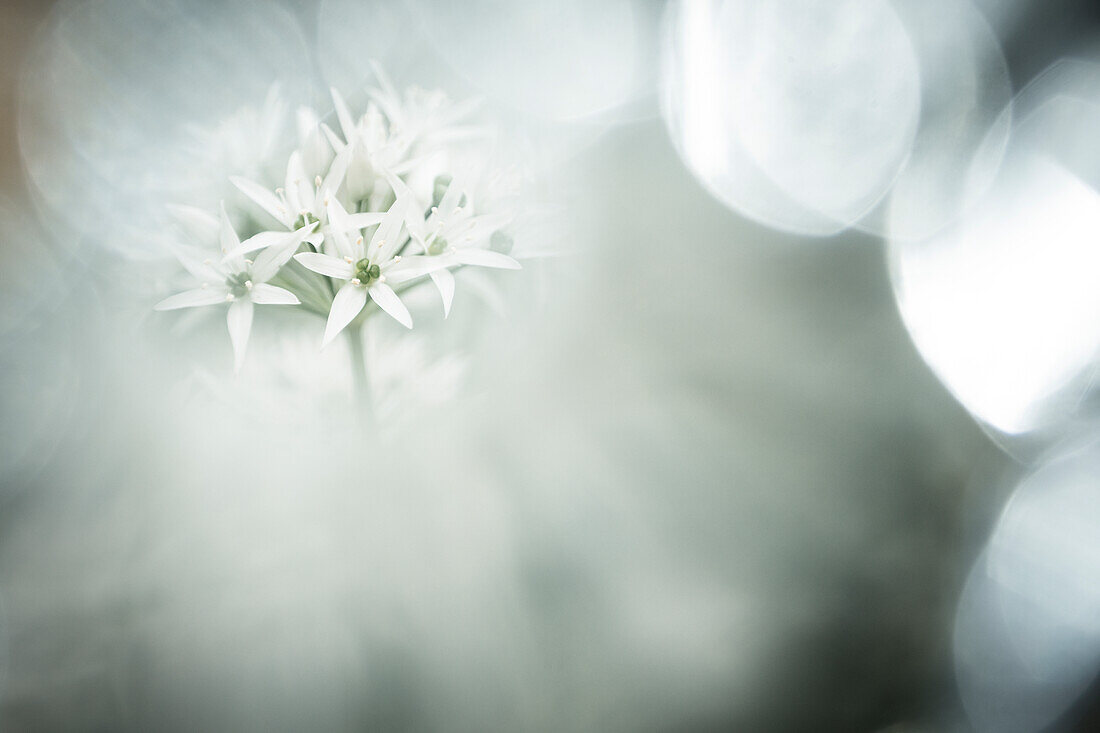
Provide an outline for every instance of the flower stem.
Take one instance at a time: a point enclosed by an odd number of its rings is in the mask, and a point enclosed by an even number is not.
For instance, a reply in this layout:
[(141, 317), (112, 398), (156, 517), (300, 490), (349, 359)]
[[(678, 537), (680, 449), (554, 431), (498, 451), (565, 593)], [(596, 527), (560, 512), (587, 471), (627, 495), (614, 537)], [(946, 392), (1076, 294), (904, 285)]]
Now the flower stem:
[(365, 423), (373, 421), (373, 404), (366, 366), (361, 323), (353, 323), (346, 330), (348, 336), (355, 400)]

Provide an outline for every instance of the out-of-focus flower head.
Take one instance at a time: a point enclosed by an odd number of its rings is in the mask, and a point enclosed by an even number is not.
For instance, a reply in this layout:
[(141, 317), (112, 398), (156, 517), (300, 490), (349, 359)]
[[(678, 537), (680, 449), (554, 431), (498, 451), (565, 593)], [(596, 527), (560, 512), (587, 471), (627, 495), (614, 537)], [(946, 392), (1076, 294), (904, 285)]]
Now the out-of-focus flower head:
[[(414, 320), (399, 294), (430, 278), (442, 296), (444, 317), (450, 314), (456, 286), (453, 270), (471, 265), (499, 269), (520, 269), (520, 263), (500, 250), (510, 247), (510, 237), (502, 231), (512, 218), (508, 213), (475, 210), (474, 191), (451, 172), (436, 173), (450, 158), (441, 152), (478, 136), (484, 128), (461, 123), (473, 113), (477, 101), (453, 105), (442, 91), (413, 89), (401, 95), (381, 70), (376, 68), (377, 86), (368, 90), (365, 110), (357, 118), (338, 89), (330, 91), (341, 138), (315, 109), (301, 106), (297, 112), (297, 136), (291, 145), (276, 138), (284, 129), (285, 106), (273, 88), (262, 110), (242, 110), (207, 133), (194, 133), (212, 149), (244, 147), (249, 151), (238, 158), (243, 174), (229, 176), (234, 187), (245, 196), (230, 216), (223, 202), (220, 222), (202, 209), (183, 202), (171, 209), (196, 241), (175, 248), (182, 264), (202, 285), (159, 302), (159, 311), (229, 302), (228, 323), (239, 372), (251, 328), (254, 304), (298, 305), (326, 318), (322, 347), (348, 329), (356, 368), (360, 369), (363, 349), (358, 331), (375, 306), (409, 329)], [(421, 201), (405, 181), (420, 172), (432, 176), (431, 201)], [(221, 246), (215, 260), (194, 255), (194, 245), (216, 239)], [(267, 170), (283, 169), (282, 185), (271, 190), (262, 181)], [(241, 241), (231, 219), (252, 227)]]

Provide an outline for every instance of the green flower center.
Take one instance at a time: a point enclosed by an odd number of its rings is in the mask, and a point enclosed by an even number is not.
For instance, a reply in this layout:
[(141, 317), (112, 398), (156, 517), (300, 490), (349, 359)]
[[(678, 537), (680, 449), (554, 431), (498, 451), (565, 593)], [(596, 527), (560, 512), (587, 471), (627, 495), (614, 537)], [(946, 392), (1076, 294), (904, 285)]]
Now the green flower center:
[(250, 292), (252, 284), (251, 279), (251, 275), (247, 272), (241, 272), (229, 276), (226, 280), (226, 284), (234, 298), (241, 298), (246, 296)]
[(427, 252), (431, 255), (440, 255), (448, 248), (448, 242), (444, 239), (440, 238), (436, 238), (428, 245)]
[(316, 222), (320, 221), (309, 212), (303, 212), (294, 223), (293, 229), (297, 230)]
[(355, 263), (355, 278), (359, 280), (361, 284), (368, 285), (379, 278), (381, 274), (379, 265), (370, 263), (368, 259), (364, 258)]

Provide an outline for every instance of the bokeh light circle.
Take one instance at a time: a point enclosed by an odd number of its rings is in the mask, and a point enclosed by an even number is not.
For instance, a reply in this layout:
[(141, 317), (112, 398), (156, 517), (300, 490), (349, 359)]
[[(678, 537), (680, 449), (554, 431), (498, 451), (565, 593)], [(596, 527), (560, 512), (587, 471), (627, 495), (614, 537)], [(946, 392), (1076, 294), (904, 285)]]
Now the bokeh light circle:
[(1100, 666), (1100, 454), (1095, 445), (1048, 461), (1019, 484), (999, 520), (984, 554), (973, 568), (958, 607), (954, 644), (955, 663), (960, 693), (968, 713), (978, 731), (993, 733), (1031, 733), (1043, 729), (1066, 711), (1090, 684)]
[(793, 0), (777, 3), (760, 0), (703, 0), (670, 4), (666, 12), (662, 54), (662, 110), (672, 138), (687, 166), (715, 196), (742, 214), (773, 227), (798, 233), (822, 235), (839, 231), (867, 213), (884, 196), (906, 160), (920, 118), (920, 70), (905, 27), (888, 2)]
[(34, 192), (51, 215), (111, 250), (134, 256), (160, 255), (152, 235), (166, 222), (165, 204), (181, 201), (215, 205), (220, 196), (229, 196), (228, 174), (252, 173), (247, 168), (263, 158), (265, 146), (279, 139), (258, 116), (241, 113), (246, 108), (263, 106), (278, 79), (277, 96), (288, 101), (306, 99), (312, 74), (308, 50), (297, 19), (277, 5), (249, 0), (222, 2), (99, 0), (85, 3), (59, 2), (36, 41), (20, 78), (18, 129), (20, 148)]
[(803, 235), (831, 235), (852, 225), (881, 236), (889, 227), (894, 237), (919, 238), (936, 231), (964, 212), (995, 175), (1009, 127), (999, 115), (1012, 96), (1006, 63), (994, 33), (970, 3), (953, 0), (907, 0), (900, 2), (837, 2), (830, 0), (712, 0), (671, 3), (665, 17), (662, 53), (662, 109), (671, 137), (687, 166), (712, 194), (738, 212), (767, 226)]
[(921, 354), (952, 393), (977, 418), (998, 431), (1011, 435), (1057, 433), (1060, 427), (1087, 419), (1100, 341), (1100, 296), (1093, 275), (1100, 266), (1100, 250), (1094, 245), (1100, 232), (1100, 151), (1094, 133), (1100, 123), (1100, 66), (1082, 63), (1059, 64), (1025, 88), (997, 123), (979, 158), (996, 156), (998, 129), (1009, 115), (1015, 116), (1013, 134), (995, 180), (963, 218), (925, 240), (891, 239), (891, 270), (900, 312)]

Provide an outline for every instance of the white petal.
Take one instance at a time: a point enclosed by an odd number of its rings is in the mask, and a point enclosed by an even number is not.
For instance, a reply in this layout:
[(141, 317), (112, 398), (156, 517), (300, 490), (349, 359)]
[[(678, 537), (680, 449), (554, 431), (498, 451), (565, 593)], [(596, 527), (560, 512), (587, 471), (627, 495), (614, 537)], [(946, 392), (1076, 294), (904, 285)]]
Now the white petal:
[(219, 263), (215, 262), (208, 257), (211, 252), (198, 250), (194, 248), (170, 245), (169, 248), (183, 267), (199, 281), (220, 281), (226, 277), (226, 273)]
[(366, 302), (368, 292), (362, 287), (348, 282), (337, 293), (333, 301), (326, 327), (322, 345), (322, 348), (332, 341), (362, 310)]
[(240, 244), (239, 238), (229, 221), (223, 201), (220, 207), (219, 234), (219, 244), (223, 253), (228, 253), (237, 249)]
[(223, 254), (222, 265), (230, 272), (238, 272), (244, 269), (246, 265), (239, 251), (241, 247), (239, 238), (232, 226), (226, 213), (223, 201), (220, 207), (220, 221), (219, 244)]
[(235, 372), (239, 372), (243, 362), (252, 324), (254, 308), (253, 303), (247, 299), (238, 299), (231, 304), (227, 315), (227, 324), (235, 355)]
[(290, 227), (294, 220), (281, 201), (270, 191), (258, 184), (244, 178), (234, 176), (229, 179), (238, 189), (285, 226)]
[(334, 151), (322, 133), (319, 127), (315, 125), (307, 136), (301, 140), (300, 147), (307, 176), (315, 176), (323, 174), (332, 165), (334, 158)]
[(299, 212), (311, 205), (314, 194), (312, 183), (307, 178), (300, 152), (296, 150), (290, 154), (288, 161), (284, 188), (290, 208), (289, 216), (297, 216)]
[(333, 195), (343, 181), (347, 172), (348, 166), (354, 152), (353, 147), (347, 146), (336, 155), (331, 165), (328, 173), (324, 178), (320, 187), (317, 192), (314, 207), (318, 212), (324, 203), (325, 197)]
[(243, 256), (248, 253), (271, 247), (278, 247), (289, 244), (294, 241), (300, 242), (299, 233), (301, 229), (296, 232), (275, 232), (271, 231), (261, 232), (240, 243), (236, 249), (227, 253), (226, 258)]
[(224, 287), (211, 287), (189, 290), (169, 297), (161, 301), (154, 306), (155, 310), (162, 311), (224, 303), (228, 294), (228, 289)]
[(399, 94), (387, 75), (385, 73), (378, 62), (372, 59), (368, 62), (378, 82), (382, 92), (391, 99), (400, 100), (401, 98)]
[(252, 279), (256, 283), (264, 283), (274, 277), (296, 252), (300, 243), (296, 237), (288, 240), (285, 244), (268, 247), (257, 256), (251, 270)]
[(455, 280), (453, 274), (448, 270), (445, 269), (432, 272), (431, 277), (441, 295), (443, 304), (445, 319), (448, 315), (452, 304), (455, 290)]
[(340, 258), (350, 257), (354, 260), (358, 259), (364, 256), (364, 251), (365, 247), (356, 247), (347, 233), (337, 231), (330, 228), (327, 233), (325, 238), (327, 243), (326, 252)]
[(450, 264), (455, 264), (445, 257), (439, 256), (429, 256), (411, 255), (404, 256), (398, 261), (391, 261), (382, 266), (382, 271), (388, 281), (398, 284), (406, 282), (432, 272), (445, 268)]
[(407, 198), (413, 200), (417, 199), (415, 195), (404, 181), (391, 171), (387, 170), (384, 173), (385, 178), (393, 190), (396, 198)]
[(295, 305), (300, 304), (299, 299), (292, 293), (285, 289), (262, 282), (259, 282), (254, 284), (250, 293), (250, 298), (255, 304), (274, 305)]
[(386, 171), (385, 176), (395, 194), (396, 200), (406, 200), (410, 202), (406, 212), (406, 223), (412, 235), (422, 241), (427, 237), (426, 223), (422, 214), (424, 206), (419, 203), (415, 195), (404, 181), (390, 171)]
[(341, 153), (347, 146), (345, 142), (339, 139), (335, 132), (326, 124), (322, 122), (321, 127), (323, 132), (333, 149)]
[(299, 253), (293, 258), (308, 269), (319, 274), (344, 280), (350, 280), (354, 275), (354, 266), (341, 259), (328, 255), (317, 253)]
[(354, 143), (348, 146), (349, 160), (345, 178), (345, 193), (353, 201), (361, 201), (371, 194), (377, 174), (369, 154), (360, 143)]
[(392, 288), (383, 283), (376, 282), (368, 288), (371, 299), (375, 301), (379, 307), (407, 328), (412, 328), (411, 314)]
[(458, 220), (444, 228), (440, 235), (458, 247), (467, 247), (478, 245), (495, 231), (506, 225), (510, 220), (511, 216), (500, 214), (489, 214)]
[(329, 226), (333, 231), (346, 232), (353, 228), (348, 222), (349, 215), (339, 200), (335, 198), (329, 198), (324, 204), (328, 217)]
[(437, 208), (440, 215), (445, 218), (451, 216), (453, 212), (459, 205), (463, 194), (463, 190), (458, 178), (454, 177), (451, 181), (447, 189), (441, 199)]
[(330, 90), (334, 105), (340, 125), (344, 134), (345, 141), (351, 143), (355, 130), (355, 125), (350, 112), (341, 94), (335, 88), (331, 88)]
[(474, 248), (457, 248), (454, 254), (454, 259), (463, 264), (486, 267), (517, 270), (522, 268), (519, 262), (509, 256), (494, 251)]
[(391, 207), (371, 239), (368, 255), (372, 261), (381, 261), (389, 258), (386, 254), (395, 250), (399, 243), (397, 239), (404, 223), (404, 217), (409, 203), (409, 199), (398, 199)]
[(253, 280), (257, 282), (265, 282), (275, 276), (278, 272), (290, 259), (304, 241), (310, 241), (319, 244), (323, 241), (323, 234), (309, 234), (320, 222), (313, 222), (293, 232), (285, 233), (276, 233), (285, 238), (283, 242), (276, 242), (262, 251), (256, 258), (252, 268)]
[(168, 204), (167, 209), (172, 215), (184, 228), (190, 237), (205, 245), (217, 239), (219, 232), (219, 220), (206, 211), (192, 206)]
[(299, 106), (296, 111), (296, 119), (299, 142), (301, 146), (318, 128), (320, 120), (316, 113), (312, 108), (305, 106)]
[(383, 90), (368, 88), (366, 91), (371, 101), (378, 105), (378, 106), (388, 119), (395, 122), (401, 118), (401, 110), (399, 102), (400, 97), (389, 97)]
[(384, 219), (385, 214), (381, 212), (364, 212), (348, 215), (346, 222), (349, 230), (353, 229), (357, 230), (378, 224)]

